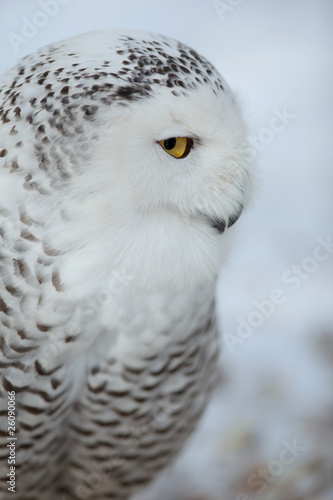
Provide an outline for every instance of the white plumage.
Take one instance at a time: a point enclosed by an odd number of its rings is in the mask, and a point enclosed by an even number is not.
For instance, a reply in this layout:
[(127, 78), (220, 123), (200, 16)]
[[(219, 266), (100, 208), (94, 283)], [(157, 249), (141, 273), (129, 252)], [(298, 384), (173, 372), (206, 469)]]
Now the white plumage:
[[(6, 407), (7, 390), (16, 390), (19, 408), (17, 420), (21, 445), (17, 460), (20, 465), (18, 499), (50, 498), (56, 490), (71, 498), (126, 498), (148, 481), (175, 455), (199, 418), (214, 382), (217, 348), (213, 308), (215, 279), (228, 250), (229, 227), (236, 221), (248, 199), (251, 186), (246, 133), (241, 114), (229, 87), (211, 64), (194, 51), (173, 39), (142, 32), (94, 32), (54, 44), (24, 59), (1, 79), (0, 215), (1, 300), (0, 304), (2, 363), (2, 404)], [(97, 484), (90, 478), (93, 463), (101, 479)], [(183, 142), (187, 149), (178, 157), (172, 154)], [(155, 418), (156, 408), (162, 407), (164, 418)]]

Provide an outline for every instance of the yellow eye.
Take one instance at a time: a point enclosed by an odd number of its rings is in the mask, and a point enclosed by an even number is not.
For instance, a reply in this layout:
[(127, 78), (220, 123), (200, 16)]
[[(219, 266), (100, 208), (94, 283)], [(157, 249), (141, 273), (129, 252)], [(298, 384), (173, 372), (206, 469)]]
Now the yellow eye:
[(162, 147), (167, 153), (176, 158), (182, 158), (186, 157), (189, 153), (193, 145), (193, 141), (191, 138), (181, 137), (172, 137), (174, 138), (169, 138), (165, 140), (159, 141)]

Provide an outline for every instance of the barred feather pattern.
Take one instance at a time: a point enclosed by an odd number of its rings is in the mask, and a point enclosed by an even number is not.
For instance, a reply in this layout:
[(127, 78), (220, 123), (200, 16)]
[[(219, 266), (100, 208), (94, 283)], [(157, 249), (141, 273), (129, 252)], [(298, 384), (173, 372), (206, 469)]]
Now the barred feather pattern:
[[(11, 295), (12, 290), (22, 290), (20, 266), (12, 259), (6, 263), (8, 270), (12, 266), (10, 291), (5, 283), (1, 296), (3, 334), (11, 327), (11, 336), (2, 335), (1, 391), (2, 415), (6, 414), (6, 391), (16, 391), (18, 452), (17, 459), (17, 499), (22, 500), (52, 498), (52, 490), (58, 490), (56, 498), (125, 499), (151, 480), (177, 453), (193, 429), (204, 408), (215, 382), (218, 347), (214, 317), (212, 290), (197, 290), (186, 297), (174, 295), (132, 300), (130, 308), (122, 307), (113, 326), (98, 335), (92, 346), (89, 337), (64, 335), (66, 320), (52, 327), (33, 322), (25, 314), (22, 299), (28, 293)], [(7, 456), (5, 442), (7, 435), (6, 419), (2, 417), (4, 444), (2, 484), (6, 487)], [(43, 255), (48, 275), (52, 283), (52, 255)], [(30, 270), (27, 286), (37, 286), (38, 278)], [(17, 322), (10, 322), (14, 315)], [(29, 331), (25, 325), (30, 321)], [(91, 334), (95, 333), (93, 323)], [(56, 339), (53, 345), (50, 338)]]

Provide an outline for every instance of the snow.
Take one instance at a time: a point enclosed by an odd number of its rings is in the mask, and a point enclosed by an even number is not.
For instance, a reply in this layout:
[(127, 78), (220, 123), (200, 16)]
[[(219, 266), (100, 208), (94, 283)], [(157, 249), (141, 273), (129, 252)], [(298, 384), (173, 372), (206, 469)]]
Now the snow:
[[(319, 237), (325, 240), (332, 236), (333, 202), (332, 135), (333, 115), (332, 81), (333, 5), (329, 0), (260, 1), (150, 0), (118, 2), (79, 0), (62, 2), (56, 15), (15, 51), (8, 38), (10, 32), (21, 33), (25, 17), (31, 21), (42, 3), (17, 0), (1, 4), (0, 13), (2, 55), (0, 65), (1, 72), (13, 65), (18, 58), (47, 43), (88, 30), (115, 27), (146, 29), (175, 37), (189, 44), (212, 61), (239, 95), (249, 124), (252, 141), (259, 141), (259, 149), (254, 152), (260, 187), (251, 208), (232, 229), (235, 233), (235, 248), (227, 266), (221, 273), (218, 289), (218, 309), (222, 327), (221, 339), (224, 349), (221, 359), (221, 381), (195, 435), (191, 439), (179, 459), (155, 484), (135, 500), (247, 500), (257, 497), (266, 500), (329, 500), (333, 498), (333, 285), (333, 255), (327, 252), (325, 260), (309, 259), (315, 255)], [(258, 324), (245, 339), (238, 334), (240, 317), (247, 322), (256, 317)], [(278, 132), (274, 128), (274, 117), (278, 113), (288, 116)], [(283, 450), (294, 442), (302, 450), (285, 455)], [(271, 302), (273, 290), (280, 290), (280, 303)], [(270, 314), (259, 313), (258, 304), (264, 301)], [(302, 277), (295, 281), (294, 265), (300, 266)], [(230, 346), (225, 339), (226, 332), (238, 341)], [(290, 463), (285, 464), (280, 460), (287, 455)], [(263, 468), (267, 479), (261, 478)]]

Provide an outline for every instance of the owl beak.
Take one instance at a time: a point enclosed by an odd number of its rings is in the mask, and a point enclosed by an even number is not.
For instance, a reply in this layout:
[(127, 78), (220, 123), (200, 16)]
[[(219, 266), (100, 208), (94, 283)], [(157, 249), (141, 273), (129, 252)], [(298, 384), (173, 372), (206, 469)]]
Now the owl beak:
[(226, 228), (230, 228), (239, 218), (243, 210), (243, 205), (241, 205), (240, 209), (233, 215), (228, 218), (227, 220), (209, 217), (209, 221), (211, 226), (215, 229), (221, 234), (225, 231)]

